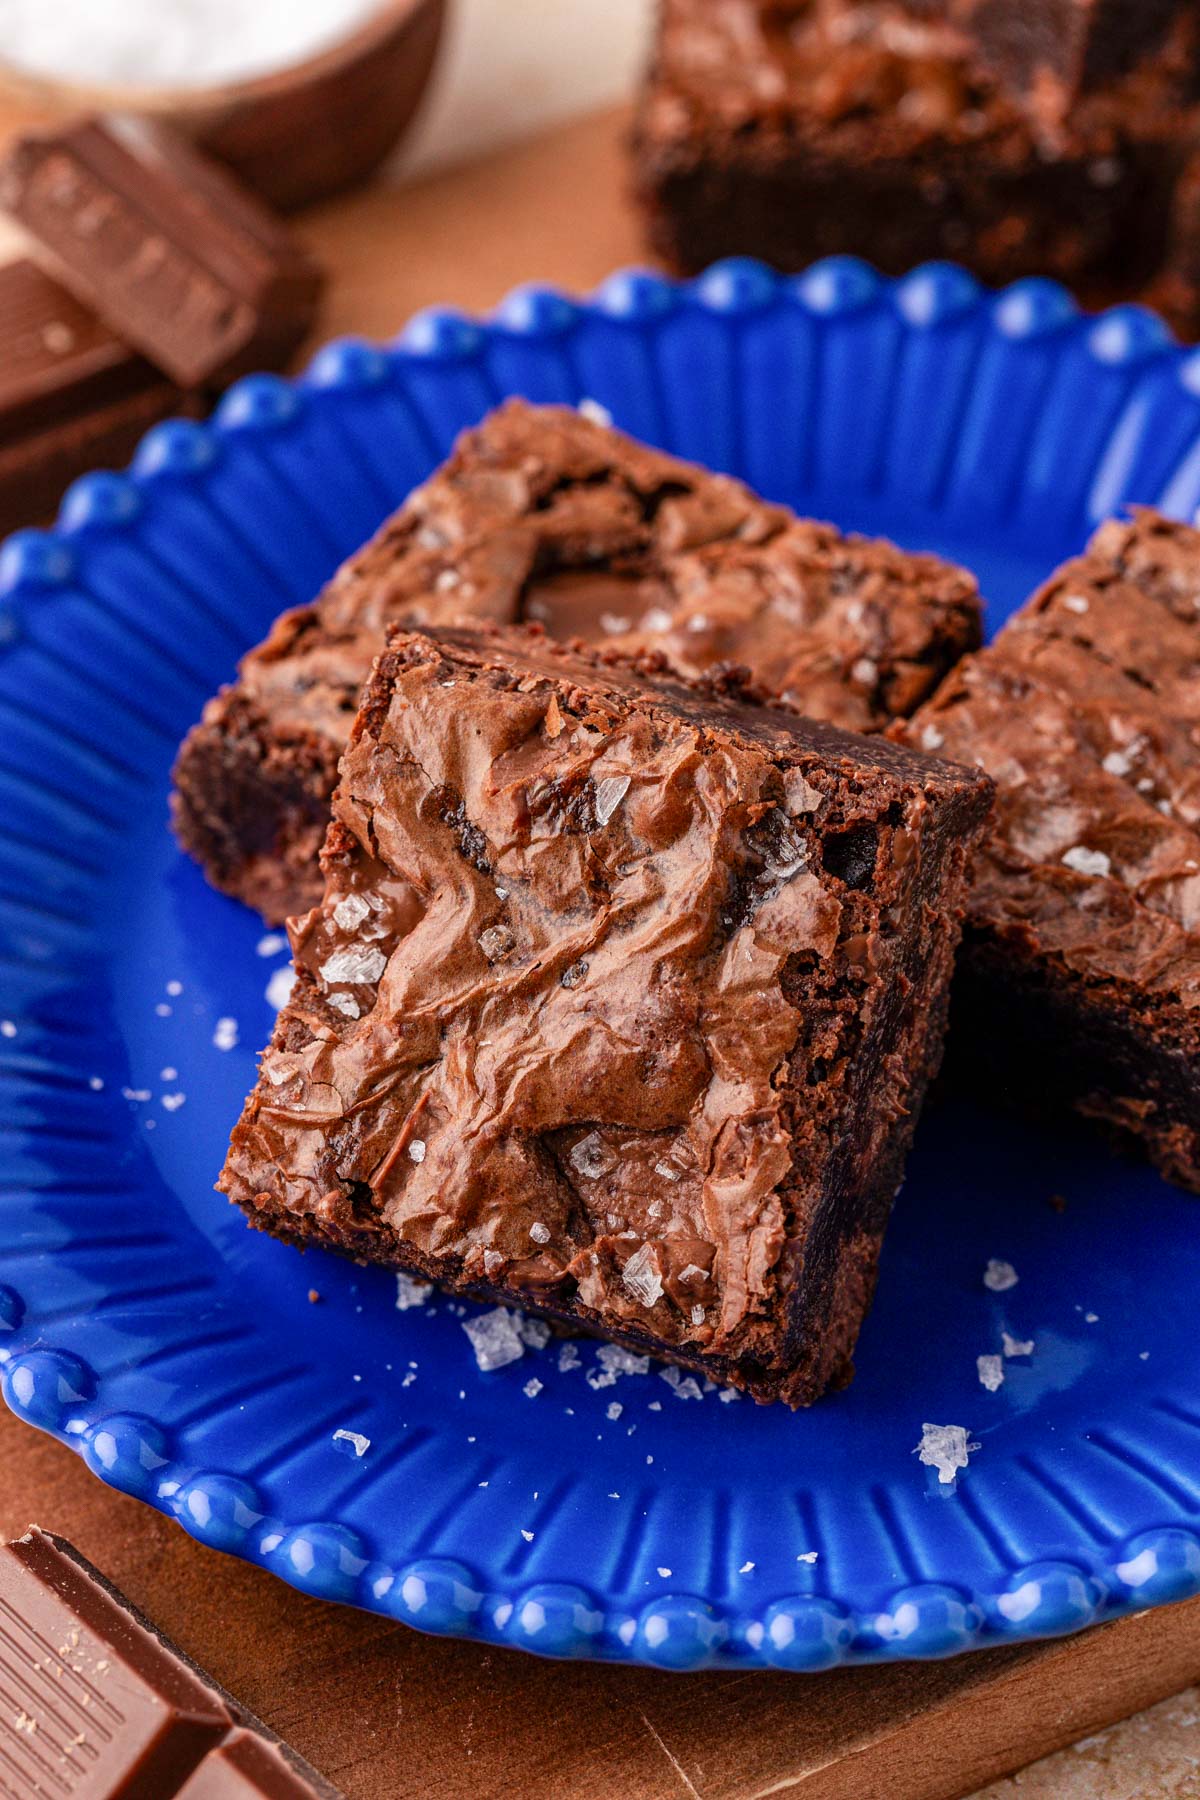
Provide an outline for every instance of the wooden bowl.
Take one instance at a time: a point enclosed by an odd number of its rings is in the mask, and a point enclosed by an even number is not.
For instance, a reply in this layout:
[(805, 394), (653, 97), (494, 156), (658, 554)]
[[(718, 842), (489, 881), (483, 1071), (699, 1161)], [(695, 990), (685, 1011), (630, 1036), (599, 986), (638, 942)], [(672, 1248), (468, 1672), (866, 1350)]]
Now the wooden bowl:
[(327, 197), (366, 178), (394, 148), (412, 120), (432, 73), (448, 0), (379, 0), (378, 9), (346, 36), (318, 54), (280, 70), (244, 81), (199, 88), (99, 86), (37, 78), (0, 61), (0, 117), (5, 131), (56, 122), (67, 115), (116, 111), (150, 116), (175, 126), (232, 168), (271, 204), (285, 211)]

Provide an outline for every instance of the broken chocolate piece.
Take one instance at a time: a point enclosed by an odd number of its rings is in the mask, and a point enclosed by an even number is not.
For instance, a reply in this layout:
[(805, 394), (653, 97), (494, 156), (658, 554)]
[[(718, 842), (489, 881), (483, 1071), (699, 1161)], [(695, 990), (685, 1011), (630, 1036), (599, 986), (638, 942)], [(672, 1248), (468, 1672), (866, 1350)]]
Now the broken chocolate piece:
[(186, 387), (219, 384), (256, 367), (283, 363), (310, 329), (321, 285), (320, 271), (285, 228), (227, 172), (166, 127), (138, 119), (87, 120), (16, 140), (0, 173), (0, 200), (33, 238), (64, 285), (156, 366)]
[(49, 520), (67, 484), (92, 467), (122, 465), (150, 425), (172, 414), (194, 410), (194, 401), (116, 336), (31, 261), (19, 260), (0, 268), (0, 533)]
[(171, 1644), (66, 1541), (36, 1527), (0, 1550), (0, 1692), (0, 1791), (44, 1800), (69, 1795), (76, 1800), (165, 1800), (180, 1794), (198, 1800), (340, 1800), (337, 1791)]

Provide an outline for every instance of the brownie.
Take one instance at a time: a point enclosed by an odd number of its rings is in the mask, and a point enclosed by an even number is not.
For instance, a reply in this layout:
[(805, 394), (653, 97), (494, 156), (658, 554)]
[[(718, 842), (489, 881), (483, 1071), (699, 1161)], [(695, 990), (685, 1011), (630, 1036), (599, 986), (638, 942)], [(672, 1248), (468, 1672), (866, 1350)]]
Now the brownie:
[(1086, 553), (1057, 572), (986, 650), (967, 660), (904, 731), (909, 741), (933, 753), (980, 765), (994, 777), (998, 792), (994, 825), (976, 861), (956, 995), (953, 1063), (993, 1091), (1077, 1108), (1139, 1143), (1167, 1178), (1200, 1192), (1200, 532), (1142, 510), (1129, 522), (1111, 521), (1099, 529)]
[(968, 853), (990, 807), (990, 783), (976, 772), (670, 677), (661, 659), (625, 660), (555, 644), (533, 628), (396, 633), (375, 666), (344, 757), (323, 857), (324, 900), (291, 928), (298, 976), (233, 1139), (220, 1185), (259, 1228), (436, 1280), (452, 1290), (527, 1307), (795, 1407), (850, 1378), (852, 1349), (873, 1289), (882, 1234), (925, 1088), (938, 1061)]
[(553, 636), (606, 642), (630, 654), (658, 649), (687, 677), (730, 663), (745, 665), (769, 695), (851, 729), (875, 730), (912, 711), (960, 656), (980, 642), (980, 608), (973, 578), (948, 564), (798, 519), (730, 479), (649, 449), (568, 408), (535, 408), (514, 400), (463, 436), (450, 460), (340, 573), (314, 605), (286, 614), (241, 665), (238, 680), (210, 703), (177, 760), (174, 814), (178, 836), (218, 887), (250, 903), (274, 923), (315, 903), (323, 890), (317, 860), (339, 762), (366, 675), (391, 623), (427, 626), (465, 620), (542, 623)]
[[(898, 8), (917, 18), (942, 20), (960, 27), (965, 46), (1007, 86), (1034, 98), (1044, 115), (1061, 119), (1081, 96), (1122, 78), (1138, 63), (1153, 56), (1169, 44), (1172, 31), (1190, 12), (1188, 0), (901, 0)], [(863, 11), (861, 0), (831, 0), (833, 5)]]
[[(828, 3), (805, 7), (766, 0), (663, 0), (653, 61), (640, 99), (633, 137), (636, 184), (653, 249), (673, 268), (692, 273), (720, 256), (744, 253), (791, 271), (827, 254), (857, 253), (892, 275), (925, 260), (951, 257), (996, 286), (1030, 275), (1057, 277), (1094, 302), (1139, 296), (1174, 261), (1173, 196), (1188, 144), (1196, 139), (1194, 108), (1183, 99), (1195, 87), (1194, 10), (1180, 20), (1161, 51), (1056, 117), (1039, 87), (1027, 97), (1009, 90), (947, 17), (923, 21), (892, 7)], [(1173, 283), (1179, 325), (1200, 319), (1195, 293)], [(1023, 18), (1040, 10), (1022, 0)]]

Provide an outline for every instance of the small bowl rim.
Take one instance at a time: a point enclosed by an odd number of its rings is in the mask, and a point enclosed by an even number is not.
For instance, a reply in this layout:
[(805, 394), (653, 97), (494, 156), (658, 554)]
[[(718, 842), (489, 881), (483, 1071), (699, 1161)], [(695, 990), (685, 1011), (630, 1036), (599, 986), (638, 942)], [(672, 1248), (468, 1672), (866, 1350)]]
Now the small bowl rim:
[(114, 83), (86, 83), (25, 71), (0, 52), (0, 89), (36, 108), (83, 112), (121, 112), (181, 116), (203, 116), (242, 107), (251, 102), (278, 99), (339, 73), (370, 55), (385, 40), (423, 11), (443, 11), (447, 0), (375, 0), (371, 12), (349, 32), (308, 57), (255, 76), (203, 86), (173, 86)]

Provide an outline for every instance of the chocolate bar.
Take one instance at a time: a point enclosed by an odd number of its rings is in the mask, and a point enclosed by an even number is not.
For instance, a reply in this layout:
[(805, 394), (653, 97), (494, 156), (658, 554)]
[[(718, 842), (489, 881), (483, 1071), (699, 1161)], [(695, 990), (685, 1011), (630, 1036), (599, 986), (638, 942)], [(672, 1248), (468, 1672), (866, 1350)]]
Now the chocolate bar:
[(36, 1527), (0, 1551), (0, 1793), (42, 1800), (70, 1796), (72, 1800), (329, 1800), (342, 1800), (334, 1788), (176, 1648), (68, 1542)]
[(31, 235), (56, 276), (109, 327), (184, 387), (214, 385), (259, 366), (284, 363), (312, 325), (322, 282), (321, 272), (281, 223), (227, 172), (166, 127), (140, 120), (113, 118), (85, 120), (16, 139), (0, 172), (0, 201)]
[(194, 410), (194, 399), (163, 376), (28, 259), (0, 267), (0, 532), (49, 519), (68, 482), (91, 467), (124, 463), (145, 431), (165, 416)]

